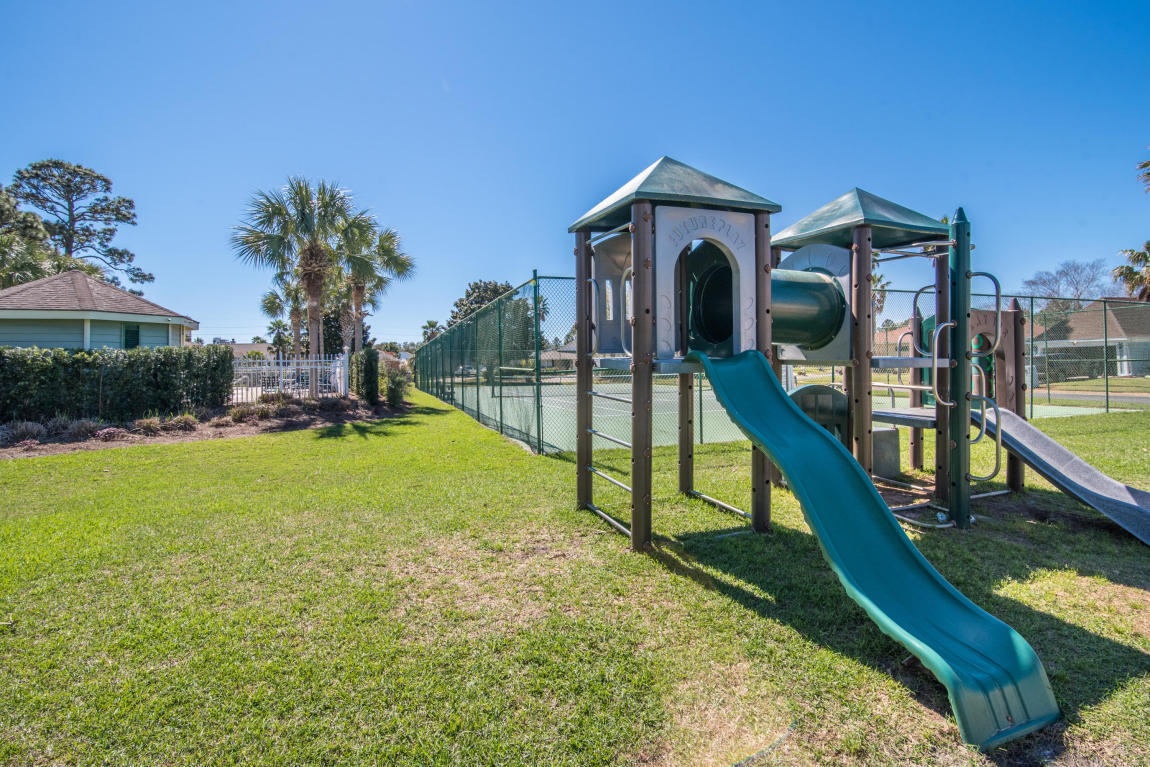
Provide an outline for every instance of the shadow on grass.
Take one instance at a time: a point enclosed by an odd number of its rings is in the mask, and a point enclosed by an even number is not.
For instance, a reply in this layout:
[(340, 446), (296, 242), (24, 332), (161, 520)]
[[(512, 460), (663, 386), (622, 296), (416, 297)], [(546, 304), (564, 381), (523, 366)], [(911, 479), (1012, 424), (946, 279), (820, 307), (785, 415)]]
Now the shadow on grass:
[(365, 439), (387, 436), (394, 427), (408, 425), (415, 422), (417, 417), (447, 415), (452, 411), (439, 408), (424, 406), (409, 406), (402, 410), (377, 420), (363, 421), (352, 421), (328, 426), (312, 430), (316, 439), (328, 439), (355, 436)]
[[(890, 675), (909, 689), (920, 703), (946, 716), (952, 714), (944, 687), (918, 663), (902, 664), (908, 652), (881, 633), (860, 608), (848, 599), (827, 565), (813, 535), (779, 526), (767, 535), (730, 535), (747, 529), (739, 526), (658, 539), (652, 556), (671, 572), (719, 593), (761, 617), (787, 624), (812, 641)], [(1029, 641), (1043, 660), (1064, 716), (1075, 721), (1081, 709), (1099, 703), (1127, 680), (1150, 672), (1150, 655), (995, 593), (996, 586), (1006, 579), (1025, 581), (1034, 569), (1066, 569), (1068, 562), (1034, 548), (1022, 556), (981, 558), (973, 568), (968, 556), (954, 557), (959, 547), (980, 545), (965, 532), (941, 531), (918, 541), (925, 556), (978, 605), (1015, 628)], [(1049, 729), (988, 755), (1002, 765), (1034, 763), (1040, 750), (1044, 760), (1064, 747), (1060, 728)], [(729, 579), (713, 578), (704, 567), (728, 575)], [(1078, 572), (1088, 576), (1095, 567), (1088, 567)]]

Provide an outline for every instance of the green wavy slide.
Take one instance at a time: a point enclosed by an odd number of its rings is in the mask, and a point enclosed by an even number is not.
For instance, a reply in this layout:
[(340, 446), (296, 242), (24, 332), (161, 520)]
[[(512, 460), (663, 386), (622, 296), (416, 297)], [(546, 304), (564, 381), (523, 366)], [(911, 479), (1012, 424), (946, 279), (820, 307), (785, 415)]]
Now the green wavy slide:
[(987, 750), (1042, 728), (1061, 716), (1040, 659), (1026, 641), (1008, 625), (978, 607), (943, 578), (909, 540), (864, 471), (838, 440), (808, 417), (789, 399), (761, 352), (749, 351), (728, 359), (713, 360), (695, 351), (687, 359), (702, 364), (718, 399), (734, 422), (781, 469), (830, 565), (850, 597), (860, 605), (881, 630), (913, 653), (945, 686), (963, 740)]

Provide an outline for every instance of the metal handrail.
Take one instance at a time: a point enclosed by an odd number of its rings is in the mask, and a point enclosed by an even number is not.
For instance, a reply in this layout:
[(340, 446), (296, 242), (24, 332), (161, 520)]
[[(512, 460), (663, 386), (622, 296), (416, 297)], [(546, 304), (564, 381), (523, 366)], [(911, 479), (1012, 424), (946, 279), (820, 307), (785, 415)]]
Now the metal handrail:
[(981, 476), (968, 472), (966, 479), (972, 481), (989, 481), (998, 475), (1001, 469), (1002, 433), (1001, 412), (995, 400), (979, 395), (970, 395), (972, 399), (984, 400), (984, 407), (982, 420), (985, 428), (985, 405), (989, 405), (994, 410), (996, 423), (995, 434), (995, 467), (992, 473), (986, 476)]
[(942, 398), (938, 391), (938, 384), (940, 376), (940, 372), (939, 339), (942, 331), (949, 327), (956, 327), (955, 321), (948, 321), (937, 326), (933, 332), (932, 343), (932, 374), (931, 393), (937, 403), (949, 408), (956, 405), (956, 401), (949, 401)]
[[(910, 335), (913, 346), (913, 330), (905, 330), (899, 337), (896, 342), (896, 356), (901, 357), (902, 340)], [(896, 371), (896, 376), (899, 383), (902, 383), (902, 368), (898, 368)]]
[(985, 277), (993, 283), (995, 288), (995, 336), (993, 345), (987, 352), (977, 352), (967, 351), (967, 358), (972, 359), (978, 357), (992, 356), (996, 352), (999, 347), (1001, 339), (1001, 317), (1002, 313), (1001, 306), (1002, 291), (1000, 282), (995, 276), (987, 272), (968, 272), (967, 277), (969, 279), (979, 276)]
[[(976, 444), (982, 440), (986, 432), (986, 405), (983, 401), (981, 404), (980, 429), (978, 436), (969, 443), (972, 445)], [(977, 371), (981, 377), (982, 383), (982, 391), (987, 391), (987, 383), (985, 373), (978, 365), (972, 365), (972, 371)], [(972, 395), (973, 398), (981, 395)]]
[[(932, 283), (924, 286), (915, 292), (912, 304), (912, 322), (916, 316), (922, 317), (918, 309), (918, 300), (925, 291), (933, 288), (937, 289), (937, 285)], [(921, 348), (914, 342), (912, 336), (912, 345), (916, 353), (922, 356), (928, 356), (931, 352)], [(935, 314), (937, 315), (937, 297), (936, 300), (936, 310)]]
[(619, 226), (592, 236), (588, 238), (587, 243), (588, 245), (592, 245), (597, 242), (601, 241), (617, 233), (621, 232), (630, 228), (631, 224), (632, 223), (628, 222)]
[(593, 277), (588, 277), (587, 281), (593, 289), (591, 313), (591, 326), (593, 343), (592, 344), (591, 355), (597, 354), (599, 341), (598, 318), (598, 307), (600, 295), (598, 283)]
[(633, 273), (633, 267), (627, 267), (622, 274), (620, 281), (620, 289), (621, 301), (627, 311), (622, 312), (620, 324), (620, 340), (621, 346), (628, 357), (633, 357), (633, 349), (628, 349), (625, 330), (630, 324), (631, 317), (627, 316), (629, 311), (633, 309), (634, 299), (632, 284), (632, 299), (629, 306), (626, 298), (627, 294), (626, 283)]
[(910, 391), (918, 391), (931, 392), (933, 395), (933, 386), (929, 385), (923, 385), (896, 383), (887, 383), (883, 384), (879, 384), (879, 388), (896, 389)]

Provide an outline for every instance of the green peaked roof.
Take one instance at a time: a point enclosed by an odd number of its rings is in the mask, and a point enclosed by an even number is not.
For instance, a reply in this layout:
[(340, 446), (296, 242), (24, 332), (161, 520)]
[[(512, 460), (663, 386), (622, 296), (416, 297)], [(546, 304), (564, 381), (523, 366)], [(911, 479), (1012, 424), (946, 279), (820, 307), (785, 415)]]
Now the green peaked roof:
[(569, 228), (570, 233), (585, 228), (607, 231), (630, 221), (630, 203), (636, 200), (703, 206), (728, 210), (779, 212), (781, 205), (668, 157), (663, 156), (585, 214)]
[(872, 248), (885, 248), (903, 246), (922, 241), (944, 239), (950, 235), (948, 226), (925, 215), (872, 194), (856, 187), (772, 237), (772, 245), (796, 249), (808, 244), (821, 243), (850, 247), (853, 241), (852, 229), (864, 224), (872, 226)]

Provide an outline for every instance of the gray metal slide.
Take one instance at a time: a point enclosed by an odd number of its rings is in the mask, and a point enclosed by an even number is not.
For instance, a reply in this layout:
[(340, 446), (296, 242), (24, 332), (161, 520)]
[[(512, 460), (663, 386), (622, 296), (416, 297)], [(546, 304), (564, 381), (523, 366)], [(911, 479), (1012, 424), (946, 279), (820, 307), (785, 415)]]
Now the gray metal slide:
[[(1102, 473), (1013, 412), (1003, 411), (1001, 415), (1003, 428), (1002, 443), (1007, 450), (1021, 459), (1061, 491), (1105, 515), (1144, 543), (1150, 546), (1150, 493), (1123, 484)], [(875, 420), (907, 426), (934, 428), (934, 409), (916, 408), (912, 409), (874, 411)], [(987, 432), (993, 436), (997, 429), (994, 412), (987, 411)], [(972, 412), (972, 421), (979, 423), (979, 412)]]
[[(1003, 428), (1002, 437), (1003, 446), (1063, 492), (1105, 515), (1143, 542), (1150, 546), (1150, 493), (1123, 484), (1104, 474), (1013, 412), (1003, 411), (1001, 415)], [(987, 411), (987, 431), (994, 436), (997, 426), (993, 411)], [(972, 420), (978, 421), (978, 413), (972, 413)]]

